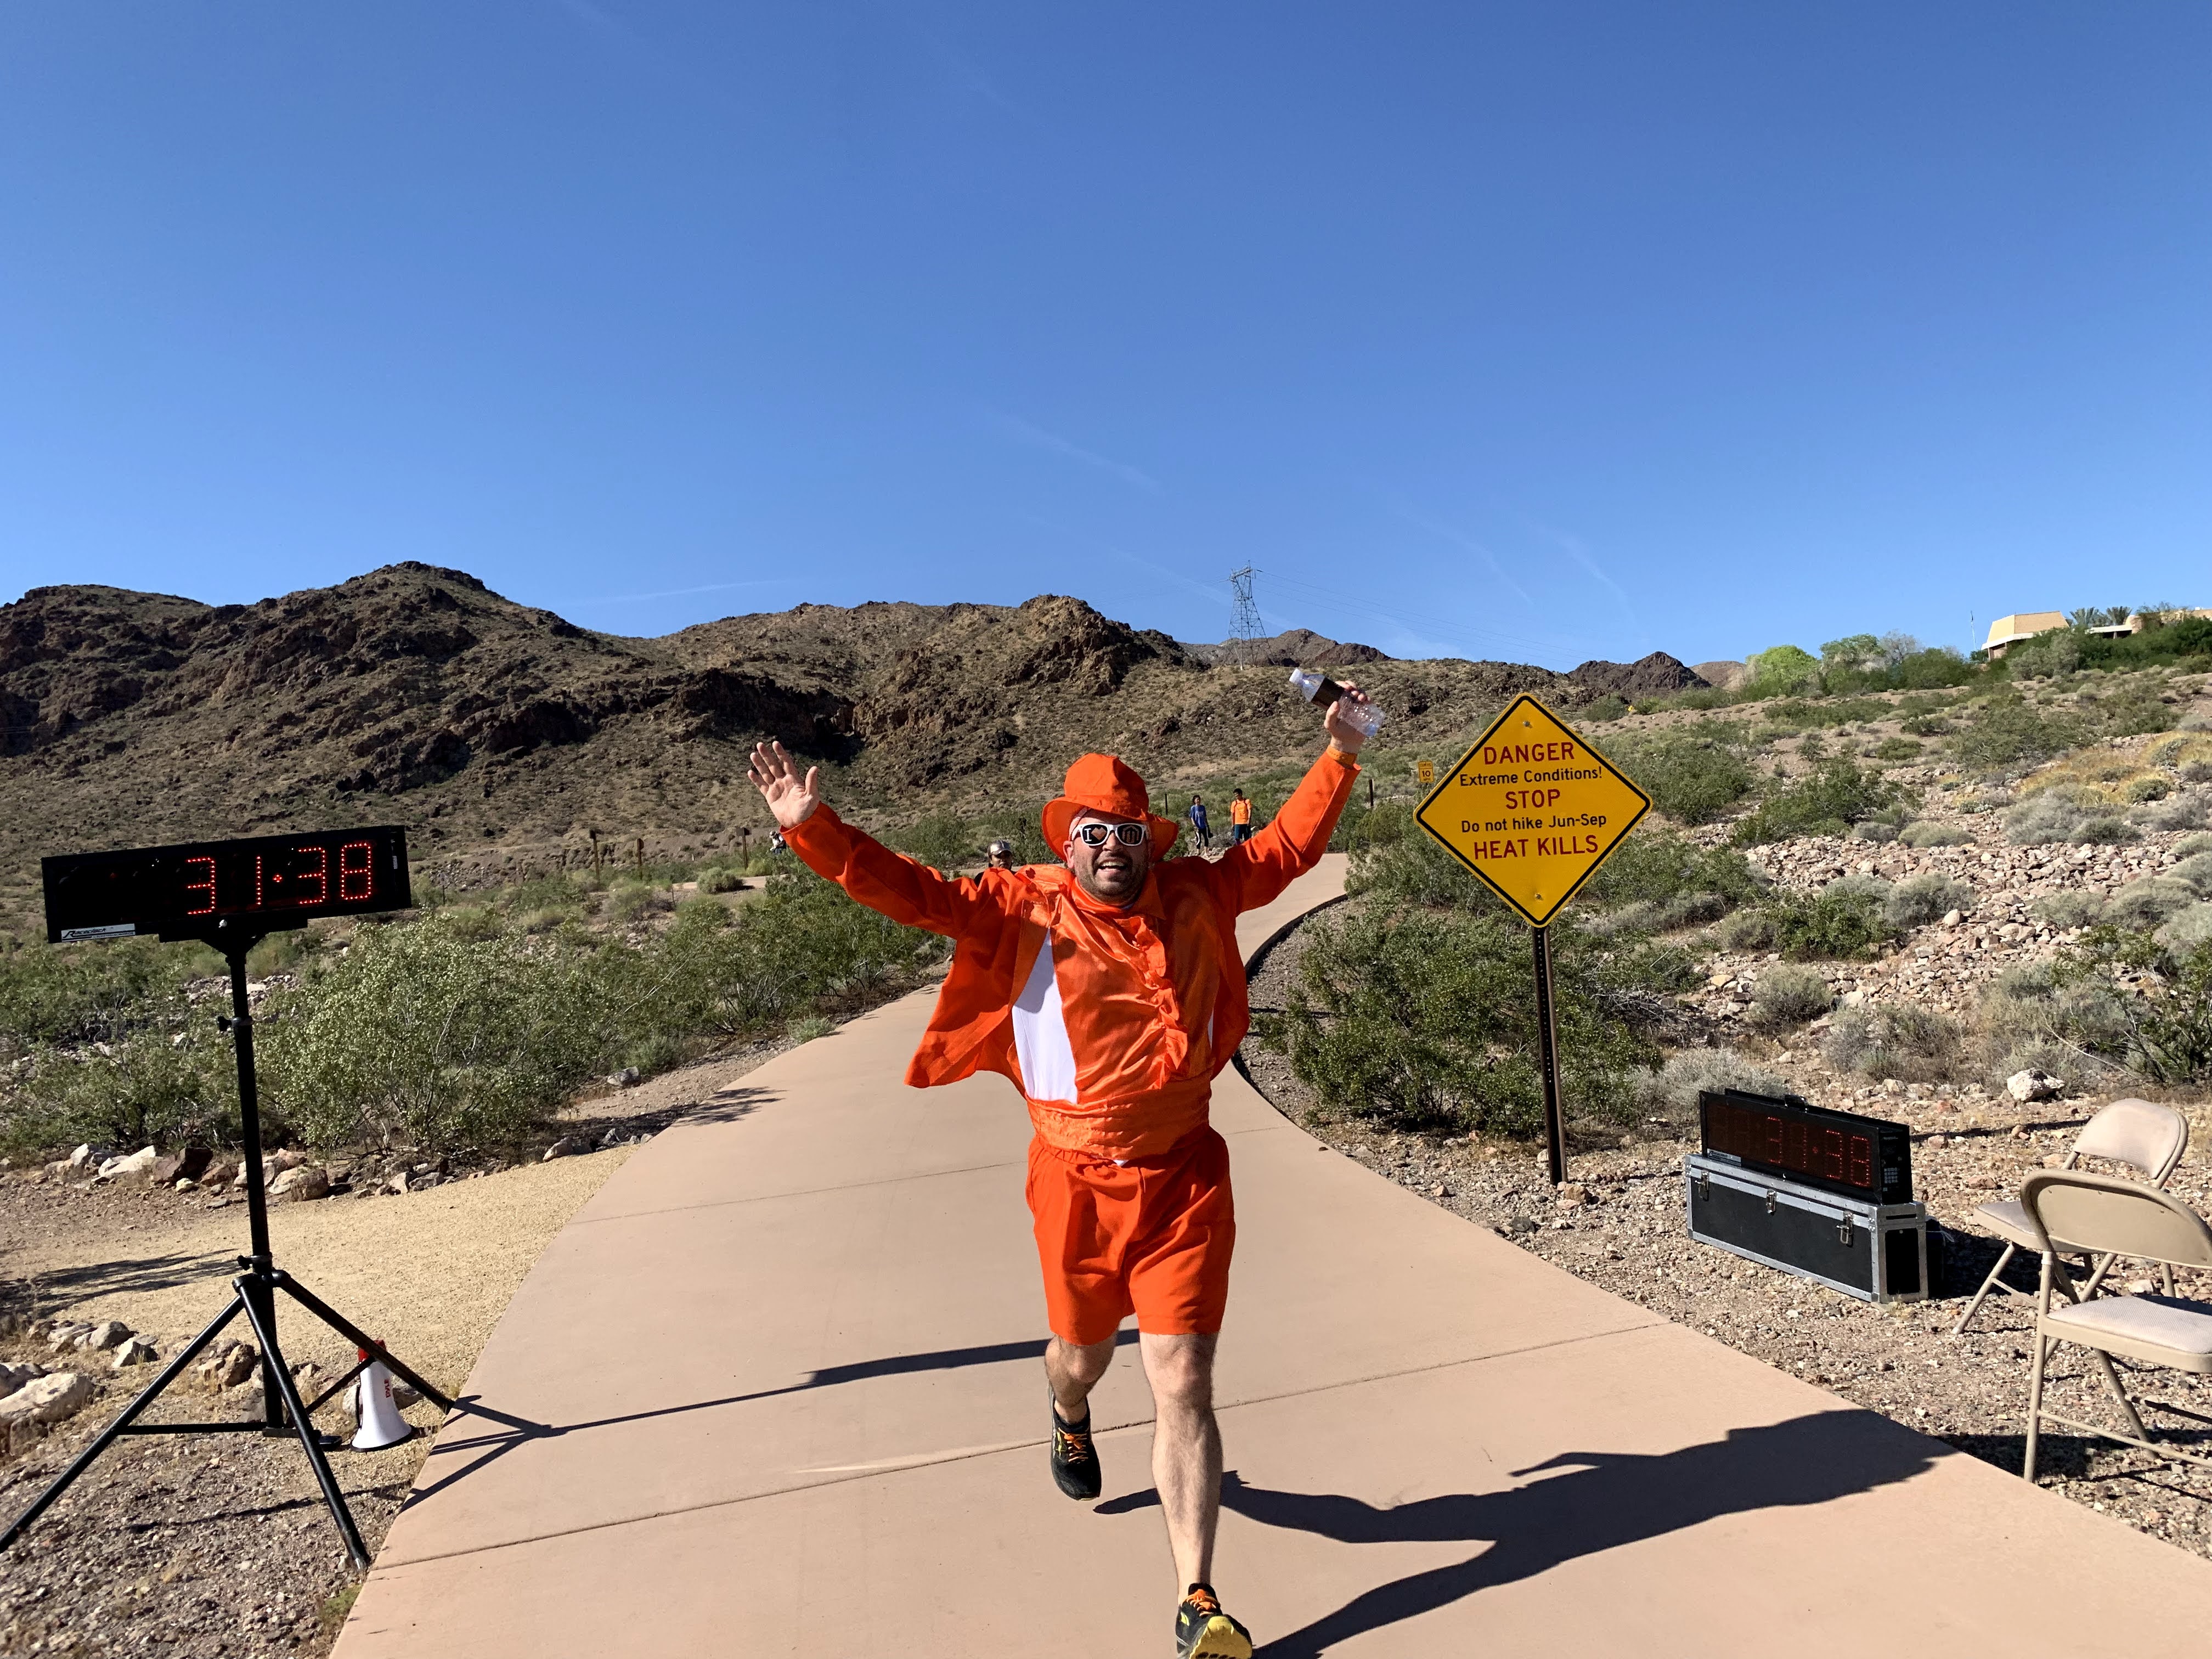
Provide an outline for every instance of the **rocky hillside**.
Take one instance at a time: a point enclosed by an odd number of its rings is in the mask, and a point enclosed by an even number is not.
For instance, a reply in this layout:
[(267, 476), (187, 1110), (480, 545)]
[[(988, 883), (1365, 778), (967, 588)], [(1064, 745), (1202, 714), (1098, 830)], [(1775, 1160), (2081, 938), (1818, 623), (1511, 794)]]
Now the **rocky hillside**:
[(1314, 746), (1314, 716), (1282, 685), (1284, 662), (1358, 667), (1391, 713), (1395, 740), (1443, 743), (1523, 690), (1573, 708), (1599, 692), (1686, 683), (1674, 659), (1585, 665), (1569, 675), (1516, 663), (1393, 662), (1371, 648), (1297, 632), (1266, 642), (1267, 665), (1219, 664), (1220, 647), (1194, 647), (1109, 619), (1078, 599), (1043, 595), (1017, 607), (883, 603), (730, 617), (653, 640), (603, 635), (503, 599), (466, 574), (410, 562), (244, 606), (94, 586), (46, 587), (0, 609), (0, 903), (26, 918), (41, 854), (316, 825), (398, 821), (415, 830), (417, 862), (445, 881), (466, 881), (600, 834), (672, 853), (720, 842), (764, 818), (741, 775), (744, 750), (768, 734), (832, 769), (840, 801), (880, 822), (1043, 798), (1074, 754), (1111, 748), (1163, 781), (1280, 762)]

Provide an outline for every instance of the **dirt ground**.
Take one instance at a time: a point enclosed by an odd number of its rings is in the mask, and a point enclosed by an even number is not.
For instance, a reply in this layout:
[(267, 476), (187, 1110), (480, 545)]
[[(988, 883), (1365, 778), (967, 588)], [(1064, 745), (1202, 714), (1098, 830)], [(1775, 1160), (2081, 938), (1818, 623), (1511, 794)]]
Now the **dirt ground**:
[[(167, 1659), (319, 1655), (328, 1650), (357, 1583), (296, 1441), (231, 1435), (133, 1437), (118, 1443), (0, 1562), (0, 1655), (160, 1655)], [(453, 1176), (422, 1190), (391, 1194), (372, 1168), (324, 1200), (271, 1208), (272, 1242), (280, 1265), (441, 1389), (458, 1395), (509, 1300), (546, 1244), (629, 1156), (630, 1145)], [(120, 1320), (172, 1357), (222, 1307), (247, 1233), (246, 1206), (220, 1194), (79, 1186), (13, 1172), (0, 1180), (0, 1253), (10, 1319)], [(52, 1352), (45, 1340), (21, 1334), (0, 1340), (0, 1358), (88, 1372), (100, 1382), (101, 1395), (75, 1417), (0, 1454), (0, 1516), (13, 1518), (160, 1369), (156, 1364), (112, 1371), (110, 1354)], [(721, 1055), (579, 1103), (556, 1128), (593, 1145), (642, 1135), (716, 1100), (787, 1041)], [(428, 1450), (428, 1434), (380, 1453), (334, 1453), (332, 1464), (371, 1552), (380, 1546)], [(314, 1363), (325, 1383), (353, 1364), (353, 1350), (306, 1316), (280, 1309), (280, 1338), (289, 1364)], [(190, 1382), (189, 1372), (149, 1415), (155, 1420), (226, 1420), (248, 1413)], [(350, 1429), (336, 1401), (316, 1418), (327, 1431)], [(438, 1410), (422, 1402), (406, 1413), (420, 1429), (434, 1429)]]
[[(1864, 1085), (1830, 1075), (1815, 1057), (1801, 1062), (1790, 1084), (1814, 1100), (1911, 1125), (1915, 1189), (1950, 1245), (1930, 1302), (1876, 1307), (1688, 1238), (1683, 1158), (1695, 1146), (1670, 1137), (1606, 1148), (1570, 1146), (1570, 1185), (1553, 1190), (1541, 1155), (1522, 1146), (1379, 1132), (1355, 1120), (1314, 1115), (1315, 1100), (1281, 1058), (1248, 1041), (1243, 1057), (1262, 1094), (1337, 1151), (1587, 1280), (2015, 1474), (2021, 1469), (2033, 1301), (1996, 1293), (1963, 1337), (1949, 1334), (2001, 1248), (1975, 1220), (1976, 1206), (2011, 1194), (2026, 1174), (2063, 1152), (2102, 1096), (2021, 1105), (1977, 1091), (1921, 1085), (1868, 1102), (1856, 1098)], [(2212, 1556), (2212, 1471), (2062, 1431), (2044, 1435), (2040, 1484), (2183, 1547)], [(2212, 1455), (2212, 1379), (2118, 1363), (2144, 1422), (2189, 1450)], [(2118, 1423), (2114, 1406), (2082, 1349), (2061, 1346), (2049, 1370), (2049, 1407), (2079, 1421)], [(2169, 1188), (2203, 1212), (2212, 1199), (2207, 1113), (2193, 1109), (2193, 1145)], [(1308, 934), (1301, 927), (1269, 955), (1252, 983), (1255, 1006), (1281, 1006)], [(2181, 1274), (2179, 1294), (2212, 1301), (2212, 1275)], [(2008, 1280), (2032, 1291), (2035, 1262), (2014, 1257)]]

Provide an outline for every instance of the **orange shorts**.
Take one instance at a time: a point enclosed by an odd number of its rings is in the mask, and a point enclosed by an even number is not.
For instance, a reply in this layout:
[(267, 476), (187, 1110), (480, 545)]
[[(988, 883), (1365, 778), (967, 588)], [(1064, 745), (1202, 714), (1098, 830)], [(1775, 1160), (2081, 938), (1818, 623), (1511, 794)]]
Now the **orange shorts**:
[(1133, 1312), (1141, 1331), (1156, 1334), (1212, 1334), (1222, 1327), (1235, 1232), (1227, 1146), (1219, 1133), (1206, 1127), (1165, 1154), (1122, 1163), (1032, 1140), (1028, 1160), (1027, 1197), (1034, 1218), (1050, 1329), (1065, 1341), (1085, 1346), (1109, 1340)]

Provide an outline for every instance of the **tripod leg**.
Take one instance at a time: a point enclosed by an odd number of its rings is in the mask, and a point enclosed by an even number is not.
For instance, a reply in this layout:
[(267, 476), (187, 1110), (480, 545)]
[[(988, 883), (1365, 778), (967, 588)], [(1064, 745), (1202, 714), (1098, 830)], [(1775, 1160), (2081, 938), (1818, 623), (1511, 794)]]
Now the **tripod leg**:
[(308, 1310), (356, 1345), (356, 1349), (374, 1352), (392, 1372), (442, 1409), (448, 1411), (455, 1409), (453, 1401), (380, 1346), (375, 1341), (280, 1269), (274, 1275), (276, 1285)]
[(0, 1550), (4, 1550), (39, 1517), (194, 1359), (243, 1309), (243, 1296), (234, 1285), (233, 1300), (197, 1337), (193, 1339), (110, 1425), (66, 1468), (0, 1536)]
[(240, 1303), (262, 1343), (268, 1375), (272, 1376), (300, 1438), (319, 1485), (355, 1566), (366, 1570), (372, 1561), (325, 1458), (317, 1432), (274, 1341), (273, 1324), (264, 1331), (259, 1309), (241, 1291)]

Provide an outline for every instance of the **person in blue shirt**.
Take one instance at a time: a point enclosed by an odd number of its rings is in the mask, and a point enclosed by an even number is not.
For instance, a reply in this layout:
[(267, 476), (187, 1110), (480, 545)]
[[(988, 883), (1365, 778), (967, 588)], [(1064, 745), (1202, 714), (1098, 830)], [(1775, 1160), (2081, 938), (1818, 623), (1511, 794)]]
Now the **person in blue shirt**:
[(1201, 796), (1194, 793), (1186, 816), (1193, 828), (1199, 847), (1203, 850), (1210, 850), (1211, 842), (1207, 812)]

